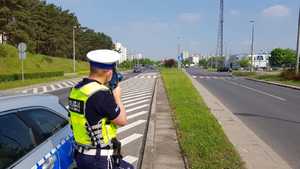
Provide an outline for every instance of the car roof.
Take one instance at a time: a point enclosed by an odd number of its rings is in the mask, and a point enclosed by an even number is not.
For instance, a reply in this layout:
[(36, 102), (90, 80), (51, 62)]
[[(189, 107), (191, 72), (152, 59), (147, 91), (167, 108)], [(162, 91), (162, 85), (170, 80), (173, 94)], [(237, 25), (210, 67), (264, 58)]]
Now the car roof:
[(59, 104), (59, 99), (58, 97), (53, 95), (44, 94), (42, 95), (18, 95), (10, 96), (0, 97), (0, 115), (4, 112), (17, 109), (32, 107), (46, 107), (55, 111), (66, 118), (68, 117), (68, 115), (66, 110), (63, 106)]

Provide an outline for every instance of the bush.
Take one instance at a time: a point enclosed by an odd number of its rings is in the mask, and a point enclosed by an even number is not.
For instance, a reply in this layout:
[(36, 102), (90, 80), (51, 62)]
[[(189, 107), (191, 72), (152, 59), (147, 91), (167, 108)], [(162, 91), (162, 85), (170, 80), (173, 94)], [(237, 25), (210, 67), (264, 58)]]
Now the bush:
[(283, 78), (289, 80), (300, 80), (300, 75), (297, 76), (295, 72), (295, 70), (291, 69), (287, 70), (281, 71), (283, 72), (279, 75)]
[[(63, 76), (64, 74), (64, 72), (60, 71), (56, 71), (58, 72), (46, 72), (30, 73), (25, 73), (24, 76), (25, 79), (34, 79), (41, 78), (52, 77)], [(22, 79), (22, 75), (20, 73), (18, 74), (4, 74), (0, 75), (0, 82), (4, 82), (11, 81), (21, 80)]]
[(238, 76), (254, 76), (257, 74), (254, 72), (241, 72), (237, 71), (239, 72), (233, 72), (233, 75)]
[(164, 66), (168, 68), (176, 67), (177, 65), (176, 61), (173, 59), (168, 59), (164, 61)]

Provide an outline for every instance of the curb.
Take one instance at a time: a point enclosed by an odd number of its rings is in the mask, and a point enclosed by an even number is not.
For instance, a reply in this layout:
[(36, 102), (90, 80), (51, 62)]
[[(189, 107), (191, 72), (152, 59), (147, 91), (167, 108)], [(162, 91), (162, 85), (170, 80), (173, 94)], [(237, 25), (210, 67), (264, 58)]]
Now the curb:
[(295, 86), (291, 85), (284, 84), (276, 82), (272, 82), (263, 80), (260, 80), (252, 78), (245, 77), (245, 79), (258, 82), (269, 84), (283, 87), (297, 90), (300, 90), (300, 87)]
[[(151, 107), (150, 105), (149, 112), (150, 112), (148, 116), (147, 121), (146, 127), (144, 133), (145, 133), (143, 138), (142, 147), (139, 154), (139, 160), (137, 164), (137, 169), (141, 169), (143, 165), (143, 161), (145, 152), (147, 146), (146, 143), (148, 139), (148, 137), (152, 138), (155, 136), (153, 135), (148, 135), (149, 129), (149, 125), (152, 132), (153, 128), (153, 125), (150, 126), (150, 121), (152, 114), (154, 114), (155, 113), (156, 105), (157, 86), (157, 80), (156, 78), (154, 87), (154, 92), (152, 94)], [(155, 144), (153, 143), (152, 143), (153, 145)], [(154, 139), (153, 140), (154, 142)]]
[(245, 168), (250, 169), (291, 169), (291, 167), (268, 145), (262, 140), (250, 129), (237, 117), (216, 97), (201, 84), (190, 76), (184, 69), (183, 71), (188, 77), (190, 79), (194, 86), (202, 97), (207, 106), (210, 110), (212, 114), (220, 124), (225, 134), (236, 150), (239, 154), (245, 165)]

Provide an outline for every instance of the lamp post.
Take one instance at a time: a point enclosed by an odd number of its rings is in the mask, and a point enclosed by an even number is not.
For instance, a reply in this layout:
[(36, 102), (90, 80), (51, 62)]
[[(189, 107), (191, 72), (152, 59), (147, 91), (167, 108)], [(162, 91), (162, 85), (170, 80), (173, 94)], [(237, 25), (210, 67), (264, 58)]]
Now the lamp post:
[(252, 23), (252, 31), (251, 46), (251, 66), (250, 71), (253, 72), (253, 62), (254, 48), (254, 36), (255, 22), (256, 21), (252, 20), (249, 22)]
[(299, 12), (298, 27), (298, 31), (297, 46), (297, 56), (296, 69), (296, 73), (297, 77), (299, 74), (299, 66), (300, 52), (300, 9), (299, 7)]
[(73, 71), (75, 74), (76, 70), (76, 49), (75, 46), (76, 48), (75, 35), (75, 30), (79, 27), (77, 26), (73, 26)]

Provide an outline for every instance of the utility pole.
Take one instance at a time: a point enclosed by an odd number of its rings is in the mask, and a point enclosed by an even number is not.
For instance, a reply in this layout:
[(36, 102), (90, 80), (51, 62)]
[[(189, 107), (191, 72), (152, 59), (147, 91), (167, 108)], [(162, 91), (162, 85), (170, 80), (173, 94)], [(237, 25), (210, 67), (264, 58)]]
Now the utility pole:
[[(216, 56), (219, 57), (223, 57), (224, 53), (223, 55), (224, 49), (224, 0), (220, 0), (220, 5), (219, 12), (220, 10), (219, 17), (219, 23), (218, 30), (217, 43), (217, 47)], [(216, 59), (215, 64), (216, 67), (218, 67), (218, 59)]]
[[(178, 37), (178, 41), (177, 50), (177, 54), (179, 58), (181, 54), (181, 46), (180, 41), (180, 37)], [(182, 68), (181, 67), (181, 62), (182, 61), (178, 60), (178, 69)]]
[(75, 29), (77, 29), (77, 26), (73, 26), (73, 71), (75, 74), (76, 70), (76, 64), (75, 66), (76, 62), (76, 51), (75, 46), (76, 48), (75, 39)]
[(299, 12), (298, 27), (298, 31), (297, 46), (297, 56), (296, 69), (296, 73), (297, 77), (299, 74), (299, 66), (300, 52), (300, 9), (299, 7)]
[(252, 23), (252, 31), (251, 46), (251, 64), (250, 71), (253, 72), (253, 63), (254, 49), (254, 34), (255, 24), (254, 26), (255, 22), (256, 21), (252, 20), (249, 22)]

